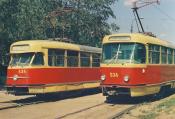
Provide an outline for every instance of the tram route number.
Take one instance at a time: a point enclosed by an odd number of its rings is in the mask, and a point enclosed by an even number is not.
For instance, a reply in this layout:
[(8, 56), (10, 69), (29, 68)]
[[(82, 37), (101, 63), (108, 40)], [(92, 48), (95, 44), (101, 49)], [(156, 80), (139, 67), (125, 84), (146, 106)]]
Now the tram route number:
[(110, 72), (110, 77), (113, 78), (118, 78), (119, 77), (118, 73), (114, 73)]
[(18, 70), (18, 73), (27, 73), (26, 70), (22, 69)]

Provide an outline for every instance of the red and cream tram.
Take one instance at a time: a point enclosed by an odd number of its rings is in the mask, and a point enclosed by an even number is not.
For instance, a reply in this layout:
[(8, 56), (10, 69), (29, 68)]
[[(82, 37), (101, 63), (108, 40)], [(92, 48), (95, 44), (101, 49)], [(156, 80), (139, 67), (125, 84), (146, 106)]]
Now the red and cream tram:
[(74, 44), (56, 41), (46, 40), (33, 40), (31, 41), (20, 41), (12, 44), (10, 48), (11, 61), (8, 67), (6, 86), (8, 92), (16, 95), (25, 94), (39, 94), (68, 91), (91, 88), (95, 88), (100, 86), (100, 76), (99, 67), (100, 61), (101, 49), (93, 47)]
[(101, 84), (103, 95), (107, 96), (107, 99), (111, 97), (122, 95), (128, 95), (132, 97), (143, 96), (153, 94), (157, 94), (163, 90), (170, 89), (175, 87), (175, 46), (168, 42), (143, 34), (136, 33), (132, 34), (117, 34), (105, 36), (103, 40), (102, 61), (100, 66), (101, 68)]

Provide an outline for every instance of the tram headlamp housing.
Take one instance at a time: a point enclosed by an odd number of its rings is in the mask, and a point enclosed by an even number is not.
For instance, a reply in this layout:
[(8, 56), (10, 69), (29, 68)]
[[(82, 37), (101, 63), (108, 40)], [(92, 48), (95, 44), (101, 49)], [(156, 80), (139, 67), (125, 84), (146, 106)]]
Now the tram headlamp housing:
[(123, 82), (128, 82), (129, 80), (129, 76), (127, 75), (125, 75), (123, 79), (125, 81)]
[(101, 79), (103, 82), (106, 78), (106, 77), (103, 73), (103, 75), (101, 75)]
[(18, 79), (18, 75), (14, 75), (13, 78), (14, 82), (15, 81)]

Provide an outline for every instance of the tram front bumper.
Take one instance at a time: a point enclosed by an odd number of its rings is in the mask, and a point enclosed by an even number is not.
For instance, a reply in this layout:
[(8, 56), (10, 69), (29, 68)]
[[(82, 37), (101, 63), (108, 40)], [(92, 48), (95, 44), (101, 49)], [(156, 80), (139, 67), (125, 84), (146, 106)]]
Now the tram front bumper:
[(149, 95), (158, 93), (160, 90), (160, 86), (146, 86), (130, 87), (125, 87), (109, 86), (102, 86), (102, 92), (104, 96), (111, 96), (124, 95), (128, 95), (132, 97), (136, 97)]

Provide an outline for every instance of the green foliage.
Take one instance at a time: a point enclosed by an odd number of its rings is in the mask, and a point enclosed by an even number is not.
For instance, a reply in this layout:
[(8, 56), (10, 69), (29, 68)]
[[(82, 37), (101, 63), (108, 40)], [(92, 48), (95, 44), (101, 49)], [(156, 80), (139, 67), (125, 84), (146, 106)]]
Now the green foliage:
[(159, 112), (163, 110), (167, 110), (171, 108), (169, 107), (175, 106), (175, 98), (173, 98), (169, 100), (162, 103), (157, 106)]
[(0, 80), (0, 86), (5, 85), (6, 79), (6, 77), (2, 77), (1, 75)]
[(155, 119), (157, 115), (156, 113), (150, 113), (146, 115), (141, 115), (140, 114), (139, 119)]

